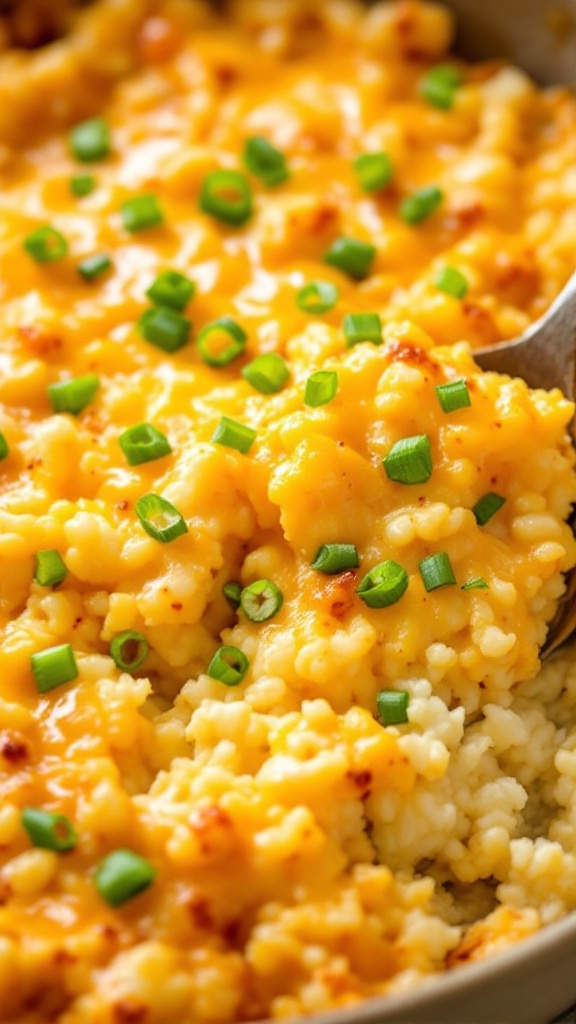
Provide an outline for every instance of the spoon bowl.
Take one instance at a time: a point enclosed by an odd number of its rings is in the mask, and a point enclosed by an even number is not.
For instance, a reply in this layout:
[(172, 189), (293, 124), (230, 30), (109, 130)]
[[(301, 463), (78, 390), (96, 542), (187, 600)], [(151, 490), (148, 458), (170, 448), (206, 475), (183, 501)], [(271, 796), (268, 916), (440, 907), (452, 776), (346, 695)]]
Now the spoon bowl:
[[(481, 368), (523, 378), (531, 388), (543, 388), (547, 390), (559, 387), (571, 402), (575, 397), (576, 349), (576, 273), (574, 273), (562, 291), (541, 319), (531, 325), (523, 335), (511, 341), (476, 350), (473, 355)], [(572, 434), (575, 441), (574, 428), (572, 423)]]
[[(560, 294), (543, 317), (535, 323), (520, 337), (508, 343), (503, 343), (475, 351), (474, 357), (482, 369), (523, 378), (531, 388), (560, 389), (571, 402), (575, 399), (576, 353), (576, 273), (574, 273)], [(567, 575), (565, 592), (559, 603), (556, 613), (549, 626), (546, 641), (542, 651), (542, 657), (548, 657), (576, 631), (576, 570), (572, 569)], [(576, 427), (574, 417), (570, 426), (573, 444), (576, 444)], [(573, 513), (571, 524), (574, 530), (576, 526), (576, 513)]]

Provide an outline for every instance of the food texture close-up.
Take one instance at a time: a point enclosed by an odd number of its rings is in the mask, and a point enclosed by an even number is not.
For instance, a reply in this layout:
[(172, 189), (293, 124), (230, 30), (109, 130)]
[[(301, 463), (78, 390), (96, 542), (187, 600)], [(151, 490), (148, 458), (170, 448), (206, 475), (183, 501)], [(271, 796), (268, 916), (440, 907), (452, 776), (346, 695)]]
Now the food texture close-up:
[(576, 561), (571, 515), (576, 483), (569, 397), (481, 367), (474, 352), (518, 337), (547, 311), (576, 268), (576, 98), (566, 87), (542, 87), (504, 61), (465, 62), (454, 49), (455, 18), (441, 3), (388, 0), (368, 6), (354, 0), (234, 0), (223, 8), (195, 0), (97, 0), (82, 6), (25, 3), (0, 15), (0, 1021), (4, 1024), (214, 1024), (302, 1018), (396, 997), (525, 942), (576, 908), (576, 664), (568, 646), (541, 663), (548, 630)]

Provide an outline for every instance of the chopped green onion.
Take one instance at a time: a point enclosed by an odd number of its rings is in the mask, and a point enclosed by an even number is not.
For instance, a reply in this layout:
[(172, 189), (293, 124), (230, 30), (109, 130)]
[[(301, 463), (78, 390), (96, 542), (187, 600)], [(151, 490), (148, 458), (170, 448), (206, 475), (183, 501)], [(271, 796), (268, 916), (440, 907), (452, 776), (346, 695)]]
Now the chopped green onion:
[(244, 454), (249, 452), (256, 438), (257, 434), (256, 430), (238, 422), (224, 415), (217, 426), (211, 439), (214, 442), (224, 446), (232, 448)]
[(324, 255), (324, 262), (339, 269), (353, 279), (361, 280), (368, 276), (372, 267), (376, 254), (376, 248), (371, 244), (360, 240), (344, 237), (337, 238)]
[(382, 325), (380, 316), (375, 313), (361, 313), (357, 314), (349, 314), (344, 318), (343, 327), (347, 348), (352, 347), (357, 344), (363, 342), (370, 342), (376, 345), (382, 344)]
[(48, 849), (57, 852), (65, 852), (74, 849), (77, 843), (77, 836), (74, 826), (65, 815), (48, 812), (38, 808), (26, 807), (21, 811), (21, 823), (34, 847)]
[(96, 188), (96, 180), (94, 176), (89, 174), (85, 174), (83, 175), (77, 175), (72, 177), (69, 182), (69, 186), (71, 194), (77, 197), (83, 197), (88, 195)]
[(275, 615), (280, 609), (283, 603), (283, 595), (277, 585), (268, 579), (259, 579), (242, 590), (240, 601), (240, 607), (249, 620), (253, 622), (261, 622), (266, 621)]
[(419, 570), (425, 589), (429, 592), (438, 588), (455, 584), (456, 580), (448, 554), (444, 552), (439, 552), (424, 559), (419, 562)]
[(74, 653), (70, 644), (61, 644), (31, 655), (31, 666), (38, 691), (43, 694), (53, 689), (76, 679), (78, 675), (78, 669)]
[(61, 583), (67, 576), (68, 570), (59, 552), (55, 549), (45, 549), (37, 552), (35, 558), (35, 567), (34, 578), (37, 583), (42, 586), (55, 586)]
[(409, 583), (409, 578), (405, 569), (393, 560), (386, 560), (373, 568), (362, 580), (356, 591), (361, 600), (371, 608), (383, 608), (397, 603), (406, 591)]
[(77, 271), (84, 280), (91, 282), (106, 273), (112, 266), (112, 259), (105, 253), (98, 253), (86, 258), (77, 264)]
[(95, 117), (84, 121), (73, 128), (69, 134), (69, 144), (74, 157), (81, 162), (91, 162), (101, 160), (109, 155), (111, 143), (109, 126), (103, 118)]
[(460, 379), (436, 386), (435, 391), (442, 409), (446, 413), (450, 413), (471, 406), (471, 400), (467, 384), (465, 379)]
[(0, 461), (4, 459), (8, 456), (9, 452), (9, 445), (4, 435), (0, 430)]
[(314, 560), (310, 563), (312, 568), (327, 575), (334, 575), (349, 570), (358, 568), (360, 563), (358, 551), (355, 545), (346, 543), (322, 544), (317, 551)]
[(379, 719), (383, 725), (387, 726), (391, 725), (404, 724), (408, 722), (408, 716), (407, 712), (409, 701), (409, 693), (406, 691), (394, 691), (384, 690), (377, 693), (376, 702)]
[(225, 316), (205, 326), (200, 332), (197, 341), (198, 350), (203, 361), (213, 367), (220, 368), (226, 366), (245, 352), (247, 340), (247, 334), (239, 324), (229, 317)]
[(437, 288), (441, 291), (457, 299), (461, 300), (465, 298), (469, 288), (468, 279), (457, 269), (450, 266), (445, 266), (437, 275), (434, 281)]
[(432, 105), (445, 110), (451, 109), (453, 105), (456, 91), (462, 82), (462, 76), (457, 69), (450, 65), (442, 64), (430, 69), (420, 81), (420, 94)]
[(129, 465), (135, 466), (154, 461), (171, 453), (172, 449), (165, 435), (152, 425), (147, 423), (141, 423), (126, 430), (120, 435), (118, 441)]
[(304, 404), (310, 407), (315, 408), (325, 405), (332, 401), (337, 393), (338, 385), (338, 376), (336, 371), (316, 371), (308, 377), (305, 387), (304, 398)]
[(383, 460), (383, 465), (387, 475), (391, 481), (408, 485), (424, 483), (428, 481), (432, 473), (432, 457), (430, 441), (427, 435), (417, 435), (402, 439), (395, 443)]
[(241, 372), (244, 379), (256, 390), (263, 394), (273, 394), (279, 392), (290, 378), (290, 372), (284, 360), (277, 353), (267, 353), (258, 356), (243, 368)]
[(242, 682), (249, 668), (249, 663), (245, 654), (236, 646), (221, 646), (215, 653), (210, 662), (206, 671), (208, 676), (229, 686), (237, 686)]
[(153, 865), (147, 860), (130, 850), (120, 849), (111, 853), (100, 863), (94, 876), (94, 884), (101, 898), (112, 907), (119, 907), (146, 889), (154, 882), (157, 872)]
[(215, 170), (208, 174), (202, 183), (199, 204), (202, 211), (227, 224), (238, 226), (246, 222), (253, 213), (251, 186), (245, 176), (236, 170)]
[(161, 496), (153, 493), (149, 493), (143, 496), (136, 502), (135, 511), (142, 526), (149, 536), (162, 543), (168, 543), (187, 533), (188, 528), (184, 519), (179, 511), (168, 501)]
[(401, 203), (399, 212), (402, 220), (409, 224), (413, 225), (418, 224), (430, 217), (440, 206), (444, 198), (443, 192), (436, 186), (426, 186), (405, 199)]
[(141, 314), (137, 324), (138, 331), (145, 340), (168, 353), (174, 353), (188, 343), (192, 324), (190, 320), (174, 309), (167, 307), (154, 307)]
[(61, 259), (67, 255), (68, 249), (68, 243), (62, 234), (50, 225), (45, 225), (40, 227), (27, 236), (23, 243), (25, 251), (39, 264), (47, 264)]
[(78, 414), (88, 405), (92, 402), (100, 386), (99, 378), (94, 374), (88, 374), (80, 377), (54, 383), (48, 386), (48, 396), (54, 412), (69, 412), (73, 414)]
[(246, 139), (244, 151), (244, 163), (248, 170), (269, 187), (274, 187), (285, 181), (290, 176), (284, 154), (274, 147), (264, 136), (254, 136)]
[(228, 581), (222, 588), (222, 592), (228, 603), (233, 610), (239, 609), (242, 590), (241, 584), (235, 581)]
[(114, 637), (110, 646), (110, 655), (119, 669), (132, 673), (142, 665), (148, 653), (149, 647), (147, 640), (139, 631), (129, 630), (121, 633)]
[(356, 158), (353, 165), (361, 188), (366, 192), (378, 191), (387, 187), (392, 180), (393, 172), (391, 160), (387, 153), (383, 152), (364, 153)]
[(121, 206), (121, 216), (125, 229), (131, 233), (161, 225), (165, 219), (157, 197), (153, 194), (143, 194), (127, 200)]
[(297, 306), (304, 312), (314, 315), (319, 315), (329, 311), (333, 308), (338, 300), (339, 294), (337, 287), (330, 282), (322, 281), (311, 281), (303, 286), (298, 292), (296, 298)]
[(195, 284), (179, 271), (169, 270), (160, 274), (146, 292), (149, 299), (156, 305), (173, 308), (181, 312), (185, 309), (195, 294)]
[(464, 591), (475, 589), (489, 589), (489, 585), (483, 577), (477, 577), (472, 579), (471, 579), (461, 586), (461, 589)]
[(493, 492), (489, 492), (479, 499), (479, 500), (474, 506), (472, 510), (478, 524), (481, 526), (485, 525), (505, 503), (505, 498)]

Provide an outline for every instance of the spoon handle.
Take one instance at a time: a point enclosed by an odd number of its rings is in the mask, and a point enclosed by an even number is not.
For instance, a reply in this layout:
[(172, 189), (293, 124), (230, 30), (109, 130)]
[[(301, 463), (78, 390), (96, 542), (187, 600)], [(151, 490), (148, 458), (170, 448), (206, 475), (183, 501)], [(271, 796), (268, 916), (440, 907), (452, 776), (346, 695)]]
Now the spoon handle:
[(569, 399), (573, 400), (575, 391), (576, 351), (576, 272), (543, 317), (529, 328), (521, 338), (509, 344), (501, 344), (474, 352), (475, 359), (484, 370), (493, 370), (524, 378), (531, 388), (560, 388)]

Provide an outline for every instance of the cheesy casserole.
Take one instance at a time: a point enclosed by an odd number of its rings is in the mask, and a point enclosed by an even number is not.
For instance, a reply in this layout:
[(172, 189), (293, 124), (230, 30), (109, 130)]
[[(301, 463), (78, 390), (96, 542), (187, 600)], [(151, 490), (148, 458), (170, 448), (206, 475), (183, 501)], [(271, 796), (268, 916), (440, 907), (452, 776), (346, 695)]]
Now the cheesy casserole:
[(566, 655), (539, 672), (539, 652), (576, 553), (568, 518), (576, 495), (574, 456), (567, 430), (574, 408), (565, 398), (477, 368), (473, 349), (516, 336), (543, 313), (573, 271), (576, 227), (576, 99), (564, 90), (539, 91), (521, 71), (495, 63), (468, 66), (449, 54), (454, 26), (442, 5), (406, 0), (364, 6), (351, 0), (236, 0), (224, 16), (197, 0), (95, 0), (62, 40), (31, 54), (9, 49), (0, 62), (0, 1020), (12, 1024), (221, 1024), (307, 1015), (412, 987), (428, 977), (517, 941), (576, 906), (576, 670)]

